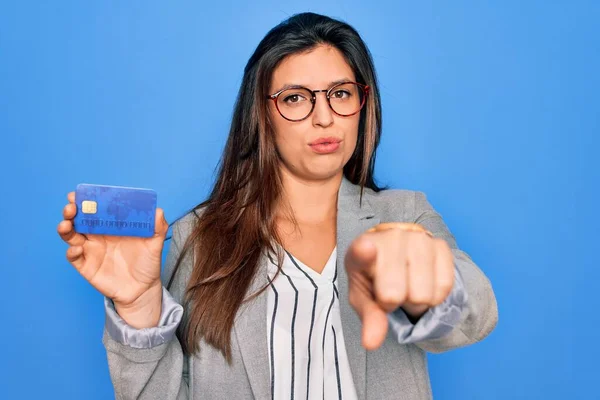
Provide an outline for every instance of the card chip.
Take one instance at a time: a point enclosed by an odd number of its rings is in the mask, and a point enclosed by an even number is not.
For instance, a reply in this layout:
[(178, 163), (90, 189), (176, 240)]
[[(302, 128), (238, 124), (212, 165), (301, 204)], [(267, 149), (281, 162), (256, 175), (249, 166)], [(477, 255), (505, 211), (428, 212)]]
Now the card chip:
[(85, 214), (93, 214), (97, 213), (97, 202), (88, 200), (86, 200), (82, 202), (82, 212)]

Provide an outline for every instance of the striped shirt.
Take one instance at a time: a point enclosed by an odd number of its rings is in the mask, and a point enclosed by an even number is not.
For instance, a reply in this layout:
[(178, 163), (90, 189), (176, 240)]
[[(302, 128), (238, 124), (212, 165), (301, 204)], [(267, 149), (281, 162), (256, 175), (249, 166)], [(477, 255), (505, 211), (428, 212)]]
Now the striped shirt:
[[(274, 279), (269, 288), (267, 308), (267, 326), (272, 398), (276, 400), (286, 399), (338, 399), (353, 400), (357, 398), (344, 343), (339, 306), (339, 294), (337, 286), (337, 246), (330, 256), (321, 274), (313, 270), (287, 252), (285, 254), (281, 273)], [(272, 280), (277, 271), (276, 261), (269, 263), (268, 274)]]

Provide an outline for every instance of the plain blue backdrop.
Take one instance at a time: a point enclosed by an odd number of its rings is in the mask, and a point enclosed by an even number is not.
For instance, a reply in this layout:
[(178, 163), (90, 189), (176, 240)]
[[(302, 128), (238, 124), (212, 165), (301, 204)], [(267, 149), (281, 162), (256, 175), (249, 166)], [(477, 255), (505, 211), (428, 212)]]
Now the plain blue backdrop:
[(357, 28), (372, 51), (380, 80), (385, 128), (375, 171), (380, 183), (425, 192), (457, 238), (459, 244), (491, 278), (499, 306), (500, 321), (495, 331), (482, 343), (428, 358), (435, 399), (600, 399), (597, 392), (598, 354), (598, 219), (600, 80), (600, 5), (593, 1), (414, 2), (400, 1), (313, 0), (300, 2), (272, 0), (201, 2), (113, 1), (1, 1), (0, 5), (0, 129), (2, 310), (0, 337), (0, 399), (109, 399), (114, 397), (101, 338), (104, 319), (102, 298), (65, 260), (66, 247), (55, 233), (68, 192), (83, 182), (155, 188), (170, 221), (203, 199), (210, 187), (227, 132), (244, 65), (261, 38), (273, 26), (298, 11), (315, 11), (343, 19)]

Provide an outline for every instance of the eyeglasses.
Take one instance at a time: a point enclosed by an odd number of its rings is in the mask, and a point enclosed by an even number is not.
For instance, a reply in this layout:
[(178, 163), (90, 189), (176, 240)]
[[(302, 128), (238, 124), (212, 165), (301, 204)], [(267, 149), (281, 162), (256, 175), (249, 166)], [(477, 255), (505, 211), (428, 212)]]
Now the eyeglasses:
[(370, 88), (369, 86), (354, 82), (345, 82), (334, 85), (329, 89), (317, 90), (313, 90), (300, 86), (296, 86), (285, 88), (274, 94), (266, 96), (268, 99), (273, 100), (278, 111), (285, 120), (296, 122), (304, 120), (311, 114), (314, 109), (316, 101), (316, 93), (321, 92), (325, 92), (327, 101), (333, 112), (340, 116), (350, 116), (359, 112), (365, 104)]

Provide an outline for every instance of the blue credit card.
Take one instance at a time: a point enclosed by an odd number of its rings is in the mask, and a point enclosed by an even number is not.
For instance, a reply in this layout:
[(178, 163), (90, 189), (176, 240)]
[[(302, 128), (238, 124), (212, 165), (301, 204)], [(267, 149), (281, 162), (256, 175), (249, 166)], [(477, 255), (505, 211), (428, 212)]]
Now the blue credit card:
[(77, 210), (74, 220), (74, 228), (76, 232), (87, 234), (111, 235), (120, 236), (150, 237), (154, 234), (155, 226), (155, 215), (157, 204), (157, 195), (155, 191), (150, 189), (90, 184), (78, 184), (75, 194), (75, 202)]

